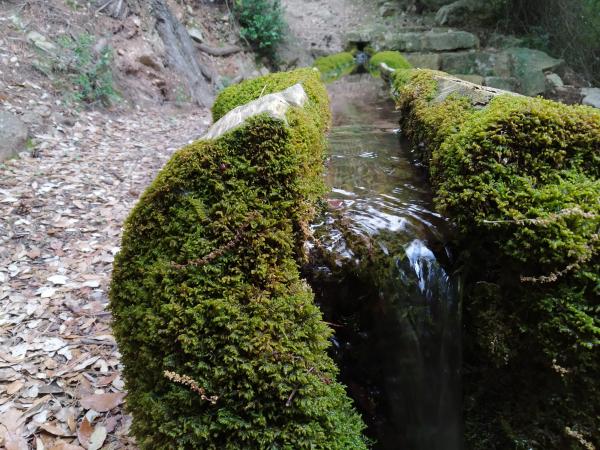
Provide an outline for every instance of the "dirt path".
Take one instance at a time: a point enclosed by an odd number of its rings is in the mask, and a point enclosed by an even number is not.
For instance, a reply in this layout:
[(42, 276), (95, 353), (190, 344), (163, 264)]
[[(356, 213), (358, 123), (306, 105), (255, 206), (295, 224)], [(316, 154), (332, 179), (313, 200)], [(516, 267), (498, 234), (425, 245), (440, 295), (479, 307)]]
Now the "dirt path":
[(15, 449), (31, 448), (65, 450), (132, 447), (127, 432), (130, 420), (123, 412), (123, 381), (119, 374), (119, 354), (110, 331), (107, 293), (114, 254), (119, 250), (122, 223), (142, 192), (174, 150), (201, 135), (209, 120), (207, 112), (166, 111), (165, 109), (131, 113), (126, 116), (112, 118), (99, 112), (83, 113), (72, 128), (54, 129), (54, 134), (38, 137), (44, 144), (39, 158), (26, 157), (0, 164), (0, 379), (4, 384), (0, 384), (0, 438), (5, 435), (4, 447)]
[(374, 0), (370, 7), (367, 2), (355, 0), (283, 0), (282, 4), (284, 7), (286, 20), (289, 25), (291, 33), (297, 38), (303, 48), (310, 50), (315, 50), (329, 54), (342, 51), (346, 43), (343, 37), (349, 32), (376, 20), (378, 12), (377, 4)]

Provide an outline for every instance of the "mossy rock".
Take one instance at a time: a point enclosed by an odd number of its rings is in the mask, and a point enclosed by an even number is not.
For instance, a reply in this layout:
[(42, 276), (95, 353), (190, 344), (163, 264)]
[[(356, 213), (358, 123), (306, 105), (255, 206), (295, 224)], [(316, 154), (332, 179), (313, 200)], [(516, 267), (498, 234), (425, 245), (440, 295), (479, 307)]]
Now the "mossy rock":
[[(114, 333), (122, 356), (127, 393), (127, 407), (133, 416), (132, 431), (142, 449), (365, 449), (364, 425), (341, 384), (336, 381), (337, 370), (327, 353), (331, 331), (323, 322), (309, 286), (299, 277), (298, 259), (307, 224), (323, 191), (321, 171), (324, 152), (323, 125), (327, 117), (317, 113), (327, 107), (327, 98), (313, 77), (307, 77), (312, 96), (305, 108), (289, 108), (285, 122), (261, 115), (250, 118), (243, 125), (212, 141), (198, 141), (176, 152), (143, 195), (125, 223), (122, 248), (115, 260), (110, 294)], [(247, 82), (229, 90), (221, 100), (221, 111), (241, 98), (258, 98), (266, 78), (257, 83)], [(280, 80), (285, 76), (278, 74), (271, 79)]]
[(358, 66), (356, 62), (355, 57), (352, 52), (342, 52), (340, 53), (318, 58), (314, 62), (314, 67), (318, 69), (321, 73), (323, 81), (327, 83), (331, 82), (350, 74), (356, 70)]
[[(465, 266), (465, 390), (467, 443), (470, 448), (513, 448), (518, 441), (523, 448), (586, 448), (582, 441), (598, 446), (600, 391), (596, 378), (600, 370), (600, 240), (597, 233), (600, 228), (600, 112), (590, 107), (569, 106), (538, 98), (529, 98), (470, 85), (449, 89), (450, 84), (462, 83), (441, 72), (422, 70), (398, 70), (394, 75), (394, 91), (402, 116), (401, 127), (417, 155), (428, 168), (437, 207), (457, 225), (456, 247), (461, 249)], [(490, 295), (482, 286), (495, 286), (494, 295)]]
[(265, 95), (281, 91), (300, 82), (310, 100), (306, 108), (314, 114), (320, 129), (324, 131), (330, 126), (331, 118), (331, 113), (329, 109), (326, 90), (321, 80), (319, 71), (312, 68), (301, 68), (293, 71), (274, 73), (248, 80), (226, 88), (219, 93), (212, 108), (212, 117), (215, 122), (233, 109)]
[(398, 69), (410, 69), (412, 66), (404, 56), (400, 52), (394, 51), (383, 51), (375, 54), (369, 59), (368, 66), (368, 70), (373, 76), (378, 77), (380, 76), (380, 64), (385, 63), (389, 68), (397, 70)]

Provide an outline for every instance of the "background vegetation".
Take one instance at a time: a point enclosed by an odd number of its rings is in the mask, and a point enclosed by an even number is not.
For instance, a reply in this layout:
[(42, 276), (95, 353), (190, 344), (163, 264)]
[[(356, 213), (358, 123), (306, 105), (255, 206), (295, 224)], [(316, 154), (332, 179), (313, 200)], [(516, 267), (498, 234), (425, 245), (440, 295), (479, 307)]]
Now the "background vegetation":
[(536, 46), (540, 49), (566, 60), (573, 68), (595, 84), (600, 84), (600, 0), (498, 0), (491, 2), (480, 0), (473, 0), (482, 4), (482, 8), (492, 8), (502, 31), (524, 35), (530, 38), (528, 43)]
[(283, 16), (281, 4), (279, 0), (235, 0), (233, 11), (240, 26), (240, 35), (249, 42), (257, 53), (270, 59), (274, 59), (276, 48), (283, 39), (285, 22)]

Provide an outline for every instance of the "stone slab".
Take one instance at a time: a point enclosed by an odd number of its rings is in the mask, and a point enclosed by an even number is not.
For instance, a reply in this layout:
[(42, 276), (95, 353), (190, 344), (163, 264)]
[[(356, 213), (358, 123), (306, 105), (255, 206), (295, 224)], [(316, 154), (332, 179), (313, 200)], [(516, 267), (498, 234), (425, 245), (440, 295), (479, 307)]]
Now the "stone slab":
[(484, 78), (484, 85), (495, 88), (513, 92), (517, 92), (519, 89), (519, 82), (516, 78), (512, 77), (489, 76)]
[(266, 95), (248, 103), (237, 107), (230, 111), (224, 116), (212, 125), (207, 132), (201, 139), (207, 140), (216, 139), (228, 132), (242, 125), (249, 118), (257, 115), (264, 114), (279, 120), (285, 121), (287, 112), (290, 107), (302, 107), (308, 101), (308, 97), (301, 84), (298, 83), (283, 91)]
[(404, 55), (411, 65), (416, 68), (438, 70), (440, 70), (441, 66), (441, 55), (438, 53), (420, 53), (405, 53)]

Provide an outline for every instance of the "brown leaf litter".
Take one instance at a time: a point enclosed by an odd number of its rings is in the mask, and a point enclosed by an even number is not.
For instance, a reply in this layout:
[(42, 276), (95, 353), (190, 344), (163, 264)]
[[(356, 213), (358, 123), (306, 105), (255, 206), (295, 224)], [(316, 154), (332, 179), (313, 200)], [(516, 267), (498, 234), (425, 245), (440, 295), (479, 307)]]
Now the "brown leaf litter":
[(131, 419), (124, 411), (126, 400), (117, 346), (111, 334), (107, 293), (114, 255), (119, 251), (122, 223), (142, 192), (174, 150), (199, 137), (209, 121), (206, 111), (168, 111), (157, 109), (114, 116), (100, 112), (82, 112), (73, 127), (57, 127), (37, 139), (40, 157), (35, 159), (24, 153), (21, 158), (0, 164), (0, 445), (7, 449), (90, 450), (136, 448), (128, 433)]

